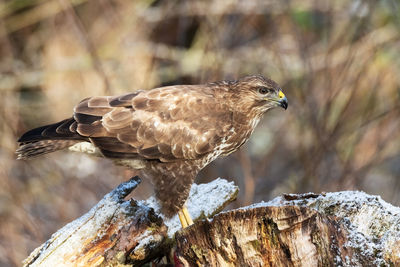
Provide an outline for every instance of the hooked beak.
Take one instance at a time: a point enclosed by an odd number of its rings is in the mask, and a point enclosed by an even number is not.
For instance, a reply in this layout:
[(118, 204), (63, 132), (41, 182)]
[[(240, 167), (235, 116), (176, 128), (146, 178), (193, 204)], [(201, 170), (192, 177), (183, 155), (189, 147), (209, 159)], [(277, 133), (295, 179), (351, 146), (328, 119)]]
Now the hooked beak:
[(278, 95), (279, 99), (277, 102), (278, 102), (280, 106), (286, 110), (288, 106), (288, 101), (286, 97), (282, 91), (279, 91)]

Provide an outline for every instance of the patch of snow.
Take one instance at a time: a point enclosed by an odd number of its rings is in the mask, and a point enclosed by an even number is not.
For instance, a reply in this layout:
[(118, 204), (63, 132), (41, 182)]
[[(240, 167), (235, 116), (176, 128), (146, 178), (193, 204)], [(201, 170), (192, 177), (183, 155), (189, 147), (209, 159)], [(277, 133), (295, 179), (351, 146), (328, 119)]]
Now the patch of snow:
[(141, 238), (138, 244), (135, 246), (134, 251), (132, 251), (135, 258), (140, 259), (144, 259), (146, 255), (145, 252), (145, 248), (148, 248), (153, 245), (157, 245), (161, 243), (163, 238), (161, 235), (154, 235), (154, 232), (150, 231), (145, 231), (145, 232), (141, 234)]
[[(68, 224), (53, 234), (51, 238), (40, 247), (35, 250), (24, 262), (30, 266), (54, 266), (55, 262), (59, 266), (69, 266), (73, 260), (81, 254), (83, 249), (88, 241), (94, 241), (102, 238), (107, 231), (103, 226), (107, 226), (109, 221), (119, 214), (130, 214), (132, 210), (131, 202), (123, 199), (140, 183), (140, 178), (135, 177), (130, 180), (121, 184), (108, 194), (89, 211), (79, 218)], [(192, 186), (187, 204), (188, 210), (194, 220), (202, 216), (209, 216), (222, 209), (228, 201), (236, 196), (238, 189), (233, 183), (222, 179), (217, 179), (207, 184), (195, 185)], [(141, 235), (139, 243), (133, 252), (139, 259), (144, 251), (142, 248), (153, 245), (157, 246), (164, 237), (161, 235), (155, 235), (150, 231), (146, 231)], [(146, 212), (153, 208), (158, 213), (160, 208), (155, 198), (152, 197), (145, 201), (135, 201), (138, 207), (137, 211)], [(181, 229), (181, 225), (177, 215), (172, 218), (164, 221), (168, 228), (168, 236), (173, 239), (175, 232)], [(119, 225), (116, 225), (116, 232), (124, 226), (124, 222), (120, 220)]]
[[(120, 185), (115, 189), (109, 193), (95, 206), (88, 212), (79, 218), (68, 224), (54, 233), (48, 241), (41, 246), (39, 254), (38, 254), (36, 249), (27, 260), (29, 260), (32, 255), (39, 255), (31, 266), (46, 266), (46, 264), (42, 264), (44, 261), (49, 262), (60, 262), (64, 255), (79, 255), (79, 249), (84, 247), (84, 245), (88, 238), (95, 236), (100, 239), (105, 233), (97, 233), (98, 229), (108, 221), (117, 212), (124, 197), (128, 194), (140, 183), (140, 179), (134, 178)], [(66, 262), (64, 266), (69, 266)]]
[[(371, 260), (374, 266), (385, 266), (388, 264), (384, 259), (384, 255), (392, 255), (392, 251), (384, 251), (388, 248), (393, 248), (396, 243), (400, 241), (400, 208), (392, 205), (386, 202), (379, 196), (370, 195), (359, 191), (343, 191), (323, 194), (305, 193), (305, 194), (283, 196), (277, 197), (270, 201), (255, 204), (239, 209), (248, 209), (260, 207), (279, 206), (293, 205), (312, 208), (325, 215), (338, 217), (340, 222), (347, 226), (349, 233), (349, 239), (347, 246), (357, 249), (363, 257)], [(346, 262), (342, 262), (343, 266), (354, 266), (354, 259), (346, 259)]]
[[(235, 197), (239, 188), (232, 183), (220, 178), (219, 178), (206, 184), (194, 184), (192, 185), (186, 205), (193, 220), (203, 217), (209, 217), (222, 209), (229, 200)], [(168, 234), (171, 239), (176, 232), (182, 228), (178, 215), (176, 215), (169, 219), (163, 217), (164, 222), (168, 227)], [(154, 196), (145, 201), (146, 205), (153, 208), (155, 212), (160, 214), (161, 207)]]

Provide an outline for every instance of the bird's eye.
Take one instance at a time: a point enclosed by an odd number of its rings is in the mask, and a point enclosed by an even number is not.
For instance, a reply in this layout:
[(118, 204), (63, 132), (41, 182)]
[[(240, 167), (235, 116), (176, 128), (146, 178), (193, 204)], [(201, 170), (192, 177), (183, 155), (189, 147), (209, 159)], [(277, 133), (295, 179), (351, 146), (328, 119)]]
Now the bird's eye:
[(258, 90), (259, 93), (265, 95), (263, 94), (267, 94), (269, 91), (270, 93), (270, 89), (269, 89), (265, 87), (260, 87)]

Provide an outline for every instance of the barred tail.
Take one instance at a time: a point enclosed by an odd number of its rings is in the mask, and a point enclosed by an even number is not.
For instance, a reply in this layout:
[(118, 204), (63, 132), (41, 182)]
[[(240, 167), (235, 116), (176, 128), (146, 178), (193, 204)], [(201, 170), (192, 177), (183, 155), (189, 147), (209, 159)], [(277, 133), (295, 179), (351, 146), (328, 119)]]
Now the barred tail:
[(41, 141), (35, 141), (31, 143), (27, 143), (20, 146), (16, 151), (17, 155), (17, 159), (26, 159), (53, 152), (59, 150), (69, 147), (75, 144), (78, 141), (72, 140), (43, 140)]
[(70, 118), (57, 123), (40, 127), (29, 131), (22, 135), (18, 141), (20, 145), (16, 152), (19, 159), (26, 159), (45, 154), (66, 148), (73, 145), (77, 142), (84, 141), (88, 141), (87, 138), (80, 136), (76, 131), (76, 123), (74, 119)]

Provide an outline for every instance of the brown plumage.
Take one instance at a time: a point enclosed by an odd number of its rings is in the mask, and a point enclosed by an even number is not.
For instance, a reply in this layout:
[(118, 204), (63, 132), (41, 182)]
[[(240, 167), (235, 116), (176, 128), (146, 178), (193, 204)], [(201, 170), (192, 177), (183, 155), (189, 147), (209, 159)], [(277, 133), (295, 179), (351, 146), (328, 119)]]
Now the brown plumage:
[(34, 129), (24, 134), (19, 140), (18, 158), (25, 159), (69, 147), (79, 142), (89, 142), (99, 149), (102, 155), (119, 163), (142, 169), (142, 175), (151, 179), (154, 183), (156, 195), (160, 201), (165, 215), (171, 216), (181, 208), (186, 200), (192, 183), (198, 172), (217, 157), (225, 156), (235, 151), (246, 142), (263, 114), (268, 110), (277, 106), (287, 108), (287, 100), (278, 85), (273, 81), (260, 76), (248, 76), (237, 81), (224, 81), (202, 85), (182, 85), (157, 88), (147, 91), (140, 91), (120, 96), (91, 97), (83, 100), (75, 107), (73, 117), (54, 124)]

